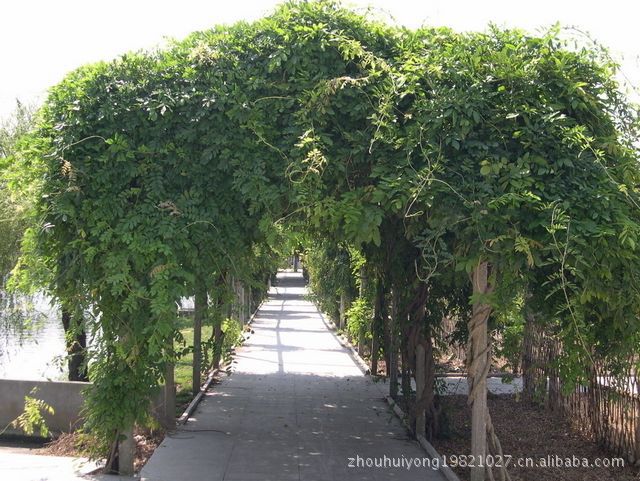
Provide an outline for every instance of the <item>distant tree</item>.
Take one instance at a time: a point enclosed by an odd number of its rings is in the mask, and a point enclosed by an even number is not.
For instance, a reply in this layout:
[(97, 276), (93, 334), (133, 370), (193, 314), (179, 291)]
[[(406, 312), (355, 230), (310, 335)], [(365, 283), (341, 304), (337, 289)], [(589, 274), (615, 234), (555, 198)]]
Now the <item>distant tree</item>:
[(11, 165), (20, 138), (30, 130), (33, 124), (34, 108), (18, 101), (16, 107), (10, 118), (0, 122), (0, 292), (0, 296), (4, 296), (6, 282), (11, 271), (15, 266), (19, 258), (21, 240), (29, 223), (28, 208), (25, 204), (25, 199), (20, 196), (14, 195), (8, 187), (8, 170)]
[[(24, 146), (31, 142), (29, 136), (35, 129), (37, 107), (17, 101), (16, 107), (11, 116), (0, 124), (0, 309), (7, 310), (6, 301), (13, 299), (10, 291), (18, 291), (22, 294), (34, 291), (43, 285), (42, 278), (49, 280), (53, 277), (45, 265), (30, 269), (28, 276), (18, 265), (20, 256), (37, 234), (38, 214), (34, 208), (37, 195), (37, 188), (42, 177), (39, 162), (33, 162)], [(85, 353), (86, 343), (86, 335), (80, 313), (75, 321), (69, 309), (62, 308), (61, 318), (67, 341), (69, 380), (80, 381), (87, 380)], [(13, 272), (13, 289), (9, 289), (8, 282)], [(12, 319), (23, 319), (23, 316), (11, 316)]]

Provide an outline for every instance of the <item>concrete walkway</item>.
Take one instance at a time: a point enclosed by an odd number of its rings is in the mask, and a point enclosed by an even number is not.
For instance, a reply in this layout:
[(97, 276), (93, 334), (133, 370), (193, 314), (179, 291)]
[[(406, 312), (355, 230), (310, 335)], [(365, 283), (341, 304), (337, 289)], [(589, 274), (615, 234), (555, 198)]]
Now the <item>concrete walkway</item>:
[[(237, 353), (234, 373), (208, 393), (188, 423), (167, 437), (141, 472), (142, 479), (152, 481), (268, 481), (445, 480), (443, 474), (428, 467), (406, 467), (406, 459), (419, 458), (422, 464), (428, 457), (417, 444), (408, 437), (406, 431), (388, 408), (383, 399), (385, 385), (376, 384), (362, 374), (349, 353), (328, 329), (314, 304), (304, 299), (306, 292), (300, 274), (280, 273), (278, 285), (258, 313), (252, 325), (255, 332)], [(365, 467), (377, 463), (385, 463), (387, 467)], [(352, 463), (362, 467), (349, 467), (350, 458), (357, 458)], [(405, 463), (402, 467), (390, 467), (395, 463)]]

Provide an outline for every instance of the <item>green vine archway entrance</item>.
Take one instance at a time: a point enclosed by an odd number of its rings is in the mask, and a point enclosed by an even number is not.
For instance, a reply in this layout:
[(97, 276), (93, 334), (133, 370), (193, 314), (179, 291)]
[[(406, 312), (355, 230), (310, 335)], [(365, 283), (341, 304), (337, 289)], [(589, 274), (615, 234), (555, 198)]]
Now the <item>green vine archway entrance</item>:
[[(148, 420), (148, 399), (176, 354), (172, 347), (176, 301), (199, 290), (212, 307), (224, 305), (230, 276), (258, 286), (273, 270), (286, 229), (297, 230), (319, 250), (351, 253), (368, 282), (359, 286), (370, 307), (372, 325), (393, 382), (400, 351), (407, 374), (431, 373), (432, 357), (416, 363), (416, 351), (431, 353), (442, 316), (455, 315), (470, 338), (469, 368), (474, 406), (473, 455), (501, 450), (486, 411), (485, 379), (491, 354), (487, 327), (508, 323), (513, 310), (531, 310), (561, 336), (567, 349), (563, 362), (567, 376), (579, 379), (583, 364), (593, 357), (612, 358), (638, 347), (640, 209), (638, 199), (637, 115), (619, 92), (613, 63), (597, 48), (568, 49), (556, 29), (538, 38), (514, 30), (462, 35), (447, 29), (406, 30), (376, 22), (326, 1), (287, 3), (266, 19), (196, 33), (160, 51), (127, 54), (112, 62), (81, 67), (51, 90), (36, 131), (23, 140), (23, 149), (15, 159), (16, 171), (37, 179), (36, 202), (41, 227), (26, 234), (21, 270), (23, 281), (46, 285), (77, 322), (100, 336), (90, 361), (87, 425), (107, 449), (125, 428)], [(432, 385), (414, 402), (412, 420), (429, 418)], [(346, 293), (350, 270), (336, 270)], [(473, 480), (484, 478), (484, 468), (475, 470)]]

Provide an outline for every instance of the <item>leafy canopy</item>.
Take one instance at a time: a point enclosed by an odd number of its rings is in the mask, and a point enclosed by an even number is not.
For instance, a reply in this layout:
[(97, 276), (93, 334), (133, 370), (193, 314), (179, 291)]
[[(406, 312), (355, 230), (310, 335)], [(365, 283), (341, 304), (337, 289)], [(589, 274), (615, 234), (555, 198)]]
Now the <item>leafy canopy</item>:
[(174, 333), (175, 302), (202, 282), (210, 284), (225, 272), (253, 281), (270, 266), (284, 217), (296, 222), (323, 245), (324, 257), (342, 242), (388, 271), (396, 285), (422, 278), (438, 294), (439, 306), (459, 306), (469, 270), (482, 259), (493, 265), (494, 305), (506, 310), (525, 297), (548, 311), (574, 343), (621, 351), (637, 346), (638, 274), (640, 270), (637, 150), (633, 147), (636, 120), (613, 80), (615, 67), (595, 50), (569, 50), (554, 30), (542, 37), (495, 29), (484, 34), (459, 34), (446, 29), (405, 30), (375, 22), (328, 1), (287, 3), (262, 20), (195, 33), (163, 51), (128, 54), (112, 62), (83, 66), (50, 91), (37, 131), (18, 164), (42, 177), (38, 209), (42, 228), (32, 231), (23, 266), (45, 266), (51, 291), (66, 305), (93, 309), (98, 342), (89, 374), (94, 383), (89, 399), (88, 426), (107, 439), (129, 423), (147, 419), (146, 403), (172, 353), (167, 347)]

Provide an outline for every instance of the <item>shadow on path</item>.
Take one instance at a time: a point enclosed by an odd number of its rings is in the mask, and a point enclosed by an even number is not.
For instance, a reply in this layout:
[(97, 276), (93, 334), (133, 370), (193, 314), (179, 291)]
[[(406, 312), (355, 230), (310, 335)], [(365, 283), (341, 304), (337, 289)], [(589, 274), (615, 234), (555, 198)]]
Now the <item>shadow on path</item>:
[(254, 333), (237, 352), (232, 374), (209, 391), (189, 422), (166, 438), (142, 471), (142, 479), (161, 481), (217, 480), (222, 481), (271, 481), (442, 480), (442, 475), (428, 467), (386, 467), (349, 467), (350, 458), (400, 460), (404, 458), (427, 458), (420, 447), (408, 437), (406, 430), (389, 410), (384, 400), (384, 388), (363, 375), (348, 352), (328, 329), (314, 304), (306, 299), (306, 289), (300, 273), (282, 272), (252, 324)]

